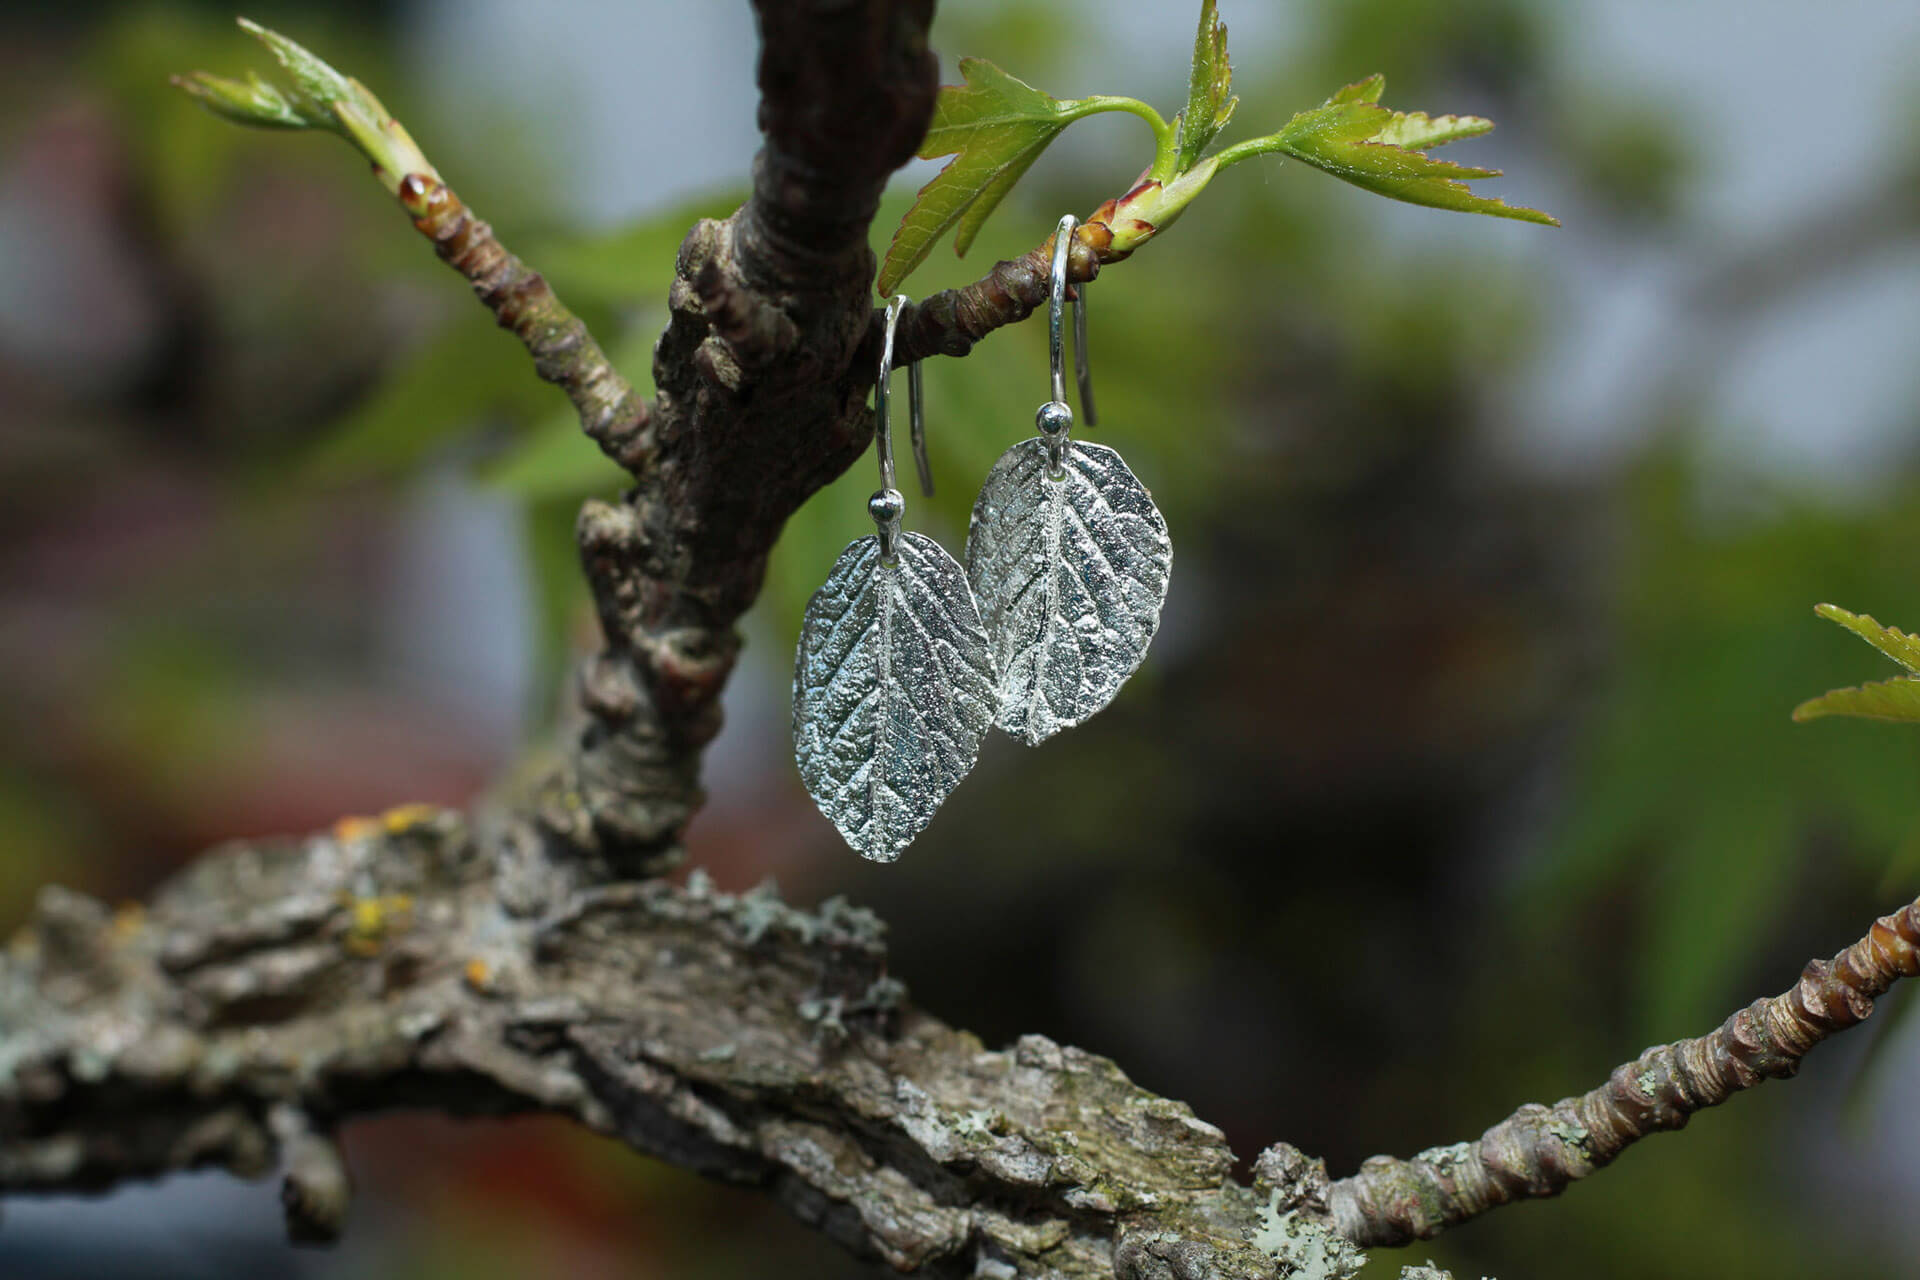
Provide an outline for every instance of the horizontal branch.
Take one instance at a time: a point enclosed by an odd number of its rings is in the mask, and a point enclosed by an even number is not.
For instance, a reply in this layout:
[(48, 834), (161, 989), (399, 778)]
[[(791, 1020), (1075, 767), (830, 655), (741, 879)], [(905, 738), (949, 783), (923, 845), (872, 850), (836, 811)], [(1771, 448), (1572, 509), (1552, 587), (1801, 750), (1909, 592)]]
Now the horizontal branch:
[(1920, 975), (1920, 900), (1875, 922), (1865, 937), (1829, 961), (1811, 961), (1792, 990), (1737, 1011), (1708, 1036), (1656, 1047), (1614, 1070), (1605, 1085), (1547, 1107), (1529, 1103), (1474, 1142), (1436, 1148), (1409, 1159), (1373, 1157), (1354, 1176), (1334, 1182), (1326, 1196), (1334, 1226), (1343, 1237), (1363, 1246), (1392, 1246), (1426, 1238), (1520, 1198), (1551, 1197), (1614, 1160), (1624, 1149), (1650, 1134), (1682, 1128), (1691, 1115), (1768, 1080), (1793, 1076), (1805, 1054), (1828, 1037), (1858, 1024), (1871, 1014), (1875, 1000), (1900, 978)]
[(516, 915), (505, 887), (529, 870), (514, 854), (532, 830), (521, 819), (412, 808), (302, 840), (232, 846), (208, 855), (160, 892), (149, 909), (115, 914), (81, 895), (48, 889), (31, 926), (0, 959), (0, 1193), (89, 1190), (203, 1165), (255, 1176), (281, 1166), (290, 1231), (306, 1240), (337, 1234), (347, 1211), (347, 1176), (330, 1135), (355, 1117), (402, 1107), (465, 1115), (536, 1111), (568, 1115), (643, 1152), (728, 1182), (760, 1188), (863, 1257), (941, 1277), (1268, 1280), (1275, 1261), (1246, 1240), (1263, 1220), (1254, 1192), (1231, 1179), (1234, 1158), (1219, 1130), (1131, 1083), (1111, 1062), (1032, 1035), (999, 1052), (915, 1009), (888, 970), (877, 919), (836, 899), (802, 913), (767, 892), (720, 894), (697, 875), (684, 890), (659, 880), (556, 893), (552, 909)]
[[(938, 354), (957, 358), (969, 354), (975, 344), (996, 329), (1024, 320), (1049, 300), (1053, 236), (1018, 259), (1000, 261), (981, 279), (963, 287), (941, 291), (903, 309), (896, 338), (896, 361), (902, 365)], [(1078, 234), (1069, 250), (1067, 278), (1071, 285), (1094, 279), (1104, 260), (1083, 234)], [(1082, 231), (1095, 234), (1105, 229), (1089, 224)]]

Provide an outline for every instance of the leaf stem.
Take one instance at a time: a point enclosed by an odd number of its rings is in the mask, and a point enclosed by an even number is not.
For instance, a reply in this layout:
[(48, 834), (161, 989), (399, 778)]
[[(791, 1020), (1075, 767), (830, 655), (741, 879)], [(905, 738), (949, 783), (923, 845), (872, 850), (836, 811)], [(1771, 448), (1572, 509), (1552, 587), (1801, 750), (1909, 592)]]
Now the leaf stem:
[(1278, 133), (1244, 141), (1222, 149), (1214, 157), (1221, 170), (1245, 159), (1282, 150), (1284, 135)]
[(1154, 132), (1156, 147), (1155, 159), (1149, 171), (1149, 178), (1165, 183), (1175, 175), (1178, 157), (1178, 139), (1175, 129), (1149, 104), (1130, 97), (1106, 95), (1097, 95), (1072, 101), (1072, 118), (1076, 119), (1103, 111), (1119, 111), (1133, 114), (1144, 120)]

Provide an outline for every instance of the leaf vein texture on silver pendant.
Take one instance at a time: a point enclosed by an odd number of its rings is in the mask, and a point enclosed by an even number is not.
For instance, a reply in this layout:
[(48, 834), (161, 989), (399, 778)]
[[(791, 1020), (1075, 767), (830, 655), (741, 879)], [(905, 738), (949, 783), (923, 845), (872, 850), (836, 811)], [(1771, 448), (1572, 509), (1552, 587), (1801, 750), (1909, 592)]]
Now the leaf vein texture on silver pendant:
[(1165, 522), (1148, 492), (1112, 448), (1074, 441), (1064, 451), (1061, 477), (1049, 476), (1045, 442), (1036, 438), (1013, 445), (993, 467), (974, 506), (967, 549), (968, 574), (992, 647), (1000, 687), (996, 724), (1032, 745), (1085, 720), (1108, 704), (1141, 663), (1158, 626), (1170, 576), (1171, 548)]
[(881, 562), (877, 538), (858, 539), (845, 550), (807, 608), (796, 656), (793, 695), (796, 760), (814, 802), (854, 849), (873, 861), (892, 862), (922, 829), (976, 760), (980, 743), (995, 714), (995, 677), (986, 635), (961, 568), (939, 545), (919, 533), (902, 533), (893, 565)]

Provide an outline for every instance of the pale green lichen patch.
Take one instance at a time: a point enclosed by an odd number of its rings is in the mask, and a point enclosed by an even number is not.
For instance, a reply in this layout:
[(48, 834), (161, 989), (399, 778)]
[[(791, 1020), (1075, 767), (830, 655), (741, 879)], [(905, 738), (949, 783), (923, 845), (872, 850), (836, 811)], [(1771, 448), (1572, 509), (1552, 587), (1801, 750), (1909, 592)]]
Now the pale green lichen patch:
[(1278, 1274), (1286, 1280), (1352, 1280), (1366, 1264), (1366, 1255), (1350, 1242), (1332, 1232), (1325, 1223), (1293, 1209), (1282, 1210), (1283, 1192), (1277, 1188), (1261, 1209), (1250, 1242), (1280, 1264)]
[(1444, 1176), (1449, 1176), (1459, 1167), (1477, 1159), (1475, 1143), (1460, 1142), (1445, 1146), (1426, 1149), (1416, 1156), (1417, 1160), (1432, 1167)]
[(1576, 1121), (1556, 1117), (1544, 1126), (1546, 1132), (1567, 1146), (1577, 1148), (1584, 1154), (1591, 1156), (1589, 1142), (1590, 1134), (1587, 1128)]

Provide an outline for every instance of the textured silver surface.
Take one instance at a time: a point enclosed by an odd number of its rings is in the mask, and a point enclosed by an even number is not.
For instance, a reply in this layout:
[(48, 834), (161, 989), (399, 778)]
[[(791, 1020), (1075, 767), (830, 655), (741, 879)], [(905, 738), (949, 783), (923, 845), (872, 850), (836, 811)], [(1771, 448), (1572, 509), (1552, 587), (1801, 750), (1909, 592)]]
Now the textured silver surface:
[(960, 566), (936, 542), (916, 532), (900, 534), (894, 565), (882, 563), (876, 537), (861, 538), (847, 547), (806, 610), (796, 657), (793, 696), (796, 757), (803, 780), (823, 813), (863, 857), (889, 863), (924, 828), (938, 807), (974, 764), (981, 739), (994, 720), (995, 682), (986, 635)]
[(1168, 584), (1172, 551), (1165, 523), (1148, 492), (1112, 448), (1073, 441), (1065, 447), (1061, 477), (1048, 475), (1046, 441), (1031, 438), (1014, 445), (993, 467), (974, 506), (966, 553), (969, 579), (992, 646), (1000, 687), (997, 724), (1032, 745), (1089, 717), (1107, 704), (1142, 661), (1156, 629)]

